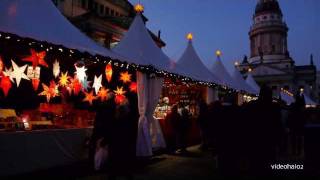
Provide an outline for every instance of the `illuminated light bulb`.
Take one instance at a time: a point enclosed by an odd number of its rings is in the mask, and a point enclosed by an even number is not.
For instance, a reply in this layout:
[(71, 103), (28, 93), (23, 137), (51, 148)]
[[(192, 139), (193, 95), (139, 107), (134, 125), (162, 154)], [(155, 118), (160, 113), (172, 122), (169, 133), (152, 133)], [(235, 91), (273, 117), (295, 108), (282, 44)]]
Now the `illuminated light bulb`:
[(193, 38), (193, 34), (192, 33), (188, 33), (187, 38), (190, 42)]
[(223, 53), (219, 50), (216, 51), (216, 56), (220, 57), (222, 54)]
[(142, 13), (144, 10), (144, 6), (142, 4), (138, 3), (139, 4), (136, 4), (134, 8), (137, 13)]

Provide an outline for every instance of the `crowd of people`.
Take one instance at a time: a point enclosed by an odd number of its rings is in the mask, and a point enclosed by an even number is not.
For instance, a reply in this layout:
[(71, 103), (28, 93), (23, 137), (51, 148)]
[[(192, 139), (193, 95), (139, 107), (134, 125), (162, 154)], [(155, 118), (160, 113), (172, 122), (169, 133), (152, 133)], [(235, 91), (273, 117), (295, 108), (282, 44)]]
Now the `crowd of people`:
[[(303, 95), (296, 94), (296, 102), (288, 106), (280, 101), (274, 101), (271, 88), (263, 87), (257, 100), (239, 106), (234, 103), (230, 103), (226, 105), (223, 101), (217, 101), (208, 105), (205, 101), (200, 99), (198, 104), (197, 121), (202, 140), (200, 149), (205, 151), (211, 150), (217, 158), (219, 172), (223, 174), (230, 174), (234, 175), (246, 172), (250, 174), (262, 175), (267, 173), (271, 170), (270, 165), (279, 162), (279, 157), (291, 155), (298, 157), (303, 155), (304, 120), (305, 104)], [(110, 180), (121, 174), (131, 180), (133, 163), (135, 160), (135, 154), (138, 117), (137, 103), (137, 99), (129, 97), (130, 101), (116, 105), (113, 98), (98, 107), (97, 108), (97, 114), (91, 141), (90, 156), (91, 162), (95, 162), (94, 159), (97, 154), (97, 149), (101, 147), (107, 147), (107, 152), (108, 160), (104, 168), (109, 172)], [(188, 140), (191, 124), (191, 115), (187, 107), (182, 104), (176, 104), (172, 108), (166, 119), (171, 125), (174, 138), (166, 142), (169, 152), (178, 153), (187, 153)]]

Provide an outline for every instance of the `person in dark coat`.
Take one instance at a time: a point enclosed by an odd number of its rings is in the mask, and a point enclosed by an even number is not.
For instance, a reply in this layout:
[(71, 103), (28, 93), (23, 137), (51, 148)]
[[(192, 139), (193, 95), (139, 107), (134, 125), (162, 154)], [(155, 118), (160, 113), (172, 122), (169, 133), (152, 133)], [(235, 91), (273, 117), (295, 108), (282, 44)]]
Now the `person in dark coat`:
[(279, 104), (273, 102), (272, 94), (272, 90), (266, 86), (262, 86), (260, 92), (258, 100), (250, 102), (246, 107), (246, 116), (244, 119), (243, 123), (245, 123), (243, 127), (243, 131), (245, 135), (243, 139), (246, 149), (247, 154), (249, 161), (249, 166), (251, 175), (267, 175), (271, 173), (271, 169), (270, 165), (275, 163), (276, 157), (277, 148), (279, 148), (281, 137), (284, 131), (281, 120), (281, 110)]
[(181, 153), (187, 153), (188, 138), (189, 132), (191, 125), (191, 116), (190, 111), (186, 108), (188, 107), (182, 106), (181, 111), (181, 117), (179, 122), (178, 120), (177, 129), (177, 142), (179, 149), (178, 151)]
[(203, 150), (207, 150), (209, 147), (210, 142), (209, 137), (209, 131), (208, 126), (209, 128), (209, 124), (208, 119), (209, 121), (208, 114), (208, 106), (206, 102), (201, 98), (198, 104), (199, 112), (197, 119), (197, 123), (199, 127), (201, 135), (202, 142), (200, 146), (200, 149)]
[(175, 152), (177, 149), (177, 145), (176, 140), (177, 134), (178, 124), (181, 120), (181, 117), (179, 113), (178, 112), (178, 107), (177, 105), (173, 105), (171, 109), (171, 111), (166, 117), (166, 121), (170, 126), (172, 130), (172, 136), (169, 136), (167, 140), (167, 148), (170, 154), (171, 153), (175, 153)]
[(112, 121), (112, 120), (114, 113), (115, 108), (114, 99), (112, 98), (107, 101), (102, 103), (100, 103), (95, 106), (96, 110), (96, 117), (94, 121), (93, 129), (91, 137), (89, 143), (89, 159), (91, 164), (92, 162), (92, 169), (94, 166), (94, 158), (96, 150), (98, 140), (107, 136), (107, 131), (109, 122)]
[(119, 176), (123, 176), (129, 179), (133, 179), (133, 171), (134, 169), (136, 140), (135, 139), (136, 129), (135, 125), (137, 120), (137, 116), (135, 111), (134, 106), (130, 105), (128, 101), (117, 105), (116, 106), (114, 115), (107, 129), (108, 133), (106, 137), (109, 152), (108, 153), (107, 171), (110, 179), (115, 179)]

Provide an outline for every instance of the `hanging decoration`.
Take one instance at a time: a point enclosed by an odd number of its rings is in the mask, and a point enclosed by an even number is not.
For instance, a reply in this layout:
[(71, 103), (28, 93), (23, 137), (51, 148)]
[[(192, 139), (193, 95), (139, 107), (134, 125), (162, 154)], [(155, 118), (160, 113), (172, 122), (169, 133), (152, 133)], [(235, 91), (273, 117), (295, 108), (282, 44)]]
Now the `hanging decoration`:
[(100, 77), (95, 76), (94, 79), (93, 88), (95, 89), (95, 93), (98, 94), (99, 91), (102, 86), (102, 75), (98, 76)]
[(61, 73), (61, 76), (59, 78), (59, 84), (61, 87), (65, 87), (71, 82), (69, 81), (70, 77), (68, 76), (68, 72), (64, 72), (66, 73)]
[(53, 98), (59, 96), (59, 92), (58, 87), (54, 81), (51, 81), (49, 87), (43, 83), (42, 82), (43, 92), (40, 93), (39, 96), (46, 96), (47, 102), (49, 103), (51, 98)]
[(112, 78), (113, 71), (112, 66), (110, 63), (106, 65), (105, 72), (106, 78), (108, 82), (111, 82)]
[(31, 54), (31, 55), (21, 60), (28, 62), (31, 62), (34, 69), (39, 65), (41, 65), (47, 67), (48, 67), (48, 65), (45, 61), (44, 59), (46, 55), (46, 51), (38, 52), (37, 52), (33, 49), (30, 50)]
[(53, 64), (53, 74), (56, 79), (59, 75), (60, 73), (60, 66), (58, 61), (57, 58)]
[(98, 99), (97, 98), (97, 97), (93, 95), (93, 91), (89, 92), (91, 93), (85, 92), (84, 91), (85, 97), (83, 100), (83, 102), (89, 102), (90, 105), (92, 105), (94, 100)]
[(126, 99), (125, 95), (126, 91), (123, 90), (123, 87), (116, 87), (118, 88), (114, 91), (115, 95), (115, 103), (118, 104), (122, 104)]
[(78, 95), (82, 88), (82, 85), (80, 81), (76, 77), (72, 79), (71, 78), (71, 82), (69, 86), (69, 93), (71, 94), (73, 91), (74, 95)]
[(32, 83), (34, 91), (37, 91), (40, 83), (40, 80), (38, 79), (33, 78), (32, 81)]
[(6, 76), (8, 76), (11, 81), (14, 82), (12, 73), (13, 73), (12, 67), (11, 66), (8, 70), (6, 67), (4, 72), (3, 70), (3, 74)]
[(135, 82), (131, 82), (131, 83), (129, 87), (130, 91), (134, 93), (137, 93), (137, 83)]
[(25, 65), (21, 67), (17, 66), (17, 64), (12, 60), (11, 59), (13, 70), (13, 71), (11, 75), (13, 76), (11, 77), (16, 79), (17, 88), (18, 87), (19, 87), (21, 79), (30, 80), (24, 72), (26, 70), (27, 66), (28, 65)]
[(3, 76), (1, 79), (0, 83), (0, 87), (2, 90), (5, 96), (5, 98), (8, 94), (8, 93), (12, 86), (10, 79), (11, 78), (7, 76)]
[(1, 77), (3, 72), (4, 66), (1, 55), (0, 58), (0, 77)]
[(87, 89), (91, 87), (90, 86), (89, 84), (92, 82), (87, 80), (88, 79), (87, 75), (81, 83), (82, 85), (82, 89), (85, 91), (89, 90)]
[(40, 80), (40, 67), (38, 66), (35, 68), (31, 67), (33, 66), (28, 66), (27, 71), (27, 76), (30, 80), (31, 79), (33, 87), (34, 90), (37, 91), (39, 86)]
[(76, 66), (75, 65), (76, 71), (75, 73), (77, 78), (80, 82), (83, 82), (86, 76), (86, 72), (87, 68), (86, 70), (85, 66), (80, 67)]
[(131, 77), (132, 75), (128, 73), (128, 71), (125, 72), (121, 73), (120, 74), (120, 81), (123, 81), (121, 82), (126, 83), (131, 82)]
[(103, 87), (101, 87), (97, 95), (99, 99), (103, 102), (109, 99), (110, 97), (110, 93), (109, 92), (110, 90)]

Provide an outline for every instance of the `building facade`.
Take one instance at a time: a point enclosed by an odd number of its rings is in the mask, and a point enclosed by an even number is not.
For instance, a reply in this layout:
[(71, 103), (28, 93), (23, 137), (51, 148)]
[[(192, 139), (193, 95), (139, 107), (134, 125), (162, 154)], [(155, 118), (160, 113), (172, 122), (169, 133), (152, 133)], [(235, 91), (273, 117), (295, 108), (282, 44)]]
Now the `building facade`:
[(313, 55), (310, 56), (310, 63), (307, 65), (299, 66), (295, 65), (295, 62), (290, 55), (287, 43), (287, 39), (289, 28), (283, 19), (283, 15), (281, 9), (277, 0), (259, 0), (256, 6), (255, 12), (253, 16), (253, 24), (250, 29), (249, 33), (250, 43), (250, 57), (245, 56), (242, 62), (237, 66), (244, 76), (246, 77), (250, 72), (259, 85), (265, 84), (272, 88), (274, 95), (278, 96), (281, 90), (284, 89), (294, 94), (303, 89), (305, 93), (313, 99), (318, 98), (316, 83), (317, 75), (317, 71), (316, 67), (313, 63)]
[[(76, 26), (94, 40), (105, 47), (110, 48), (116, 46), (130, 26), (130, 25), (134, 18), (136, 13), (132, 4), (126, 0), (52, 0), (65, 17), (66, 17)], [(159, 30), (157, 35), (149, 31), (152, 37), (159, 47), (164, 47), (165, 43), (161, 39)], [(146, 22), (149, 20), (143, 16), (144, 21)]]

